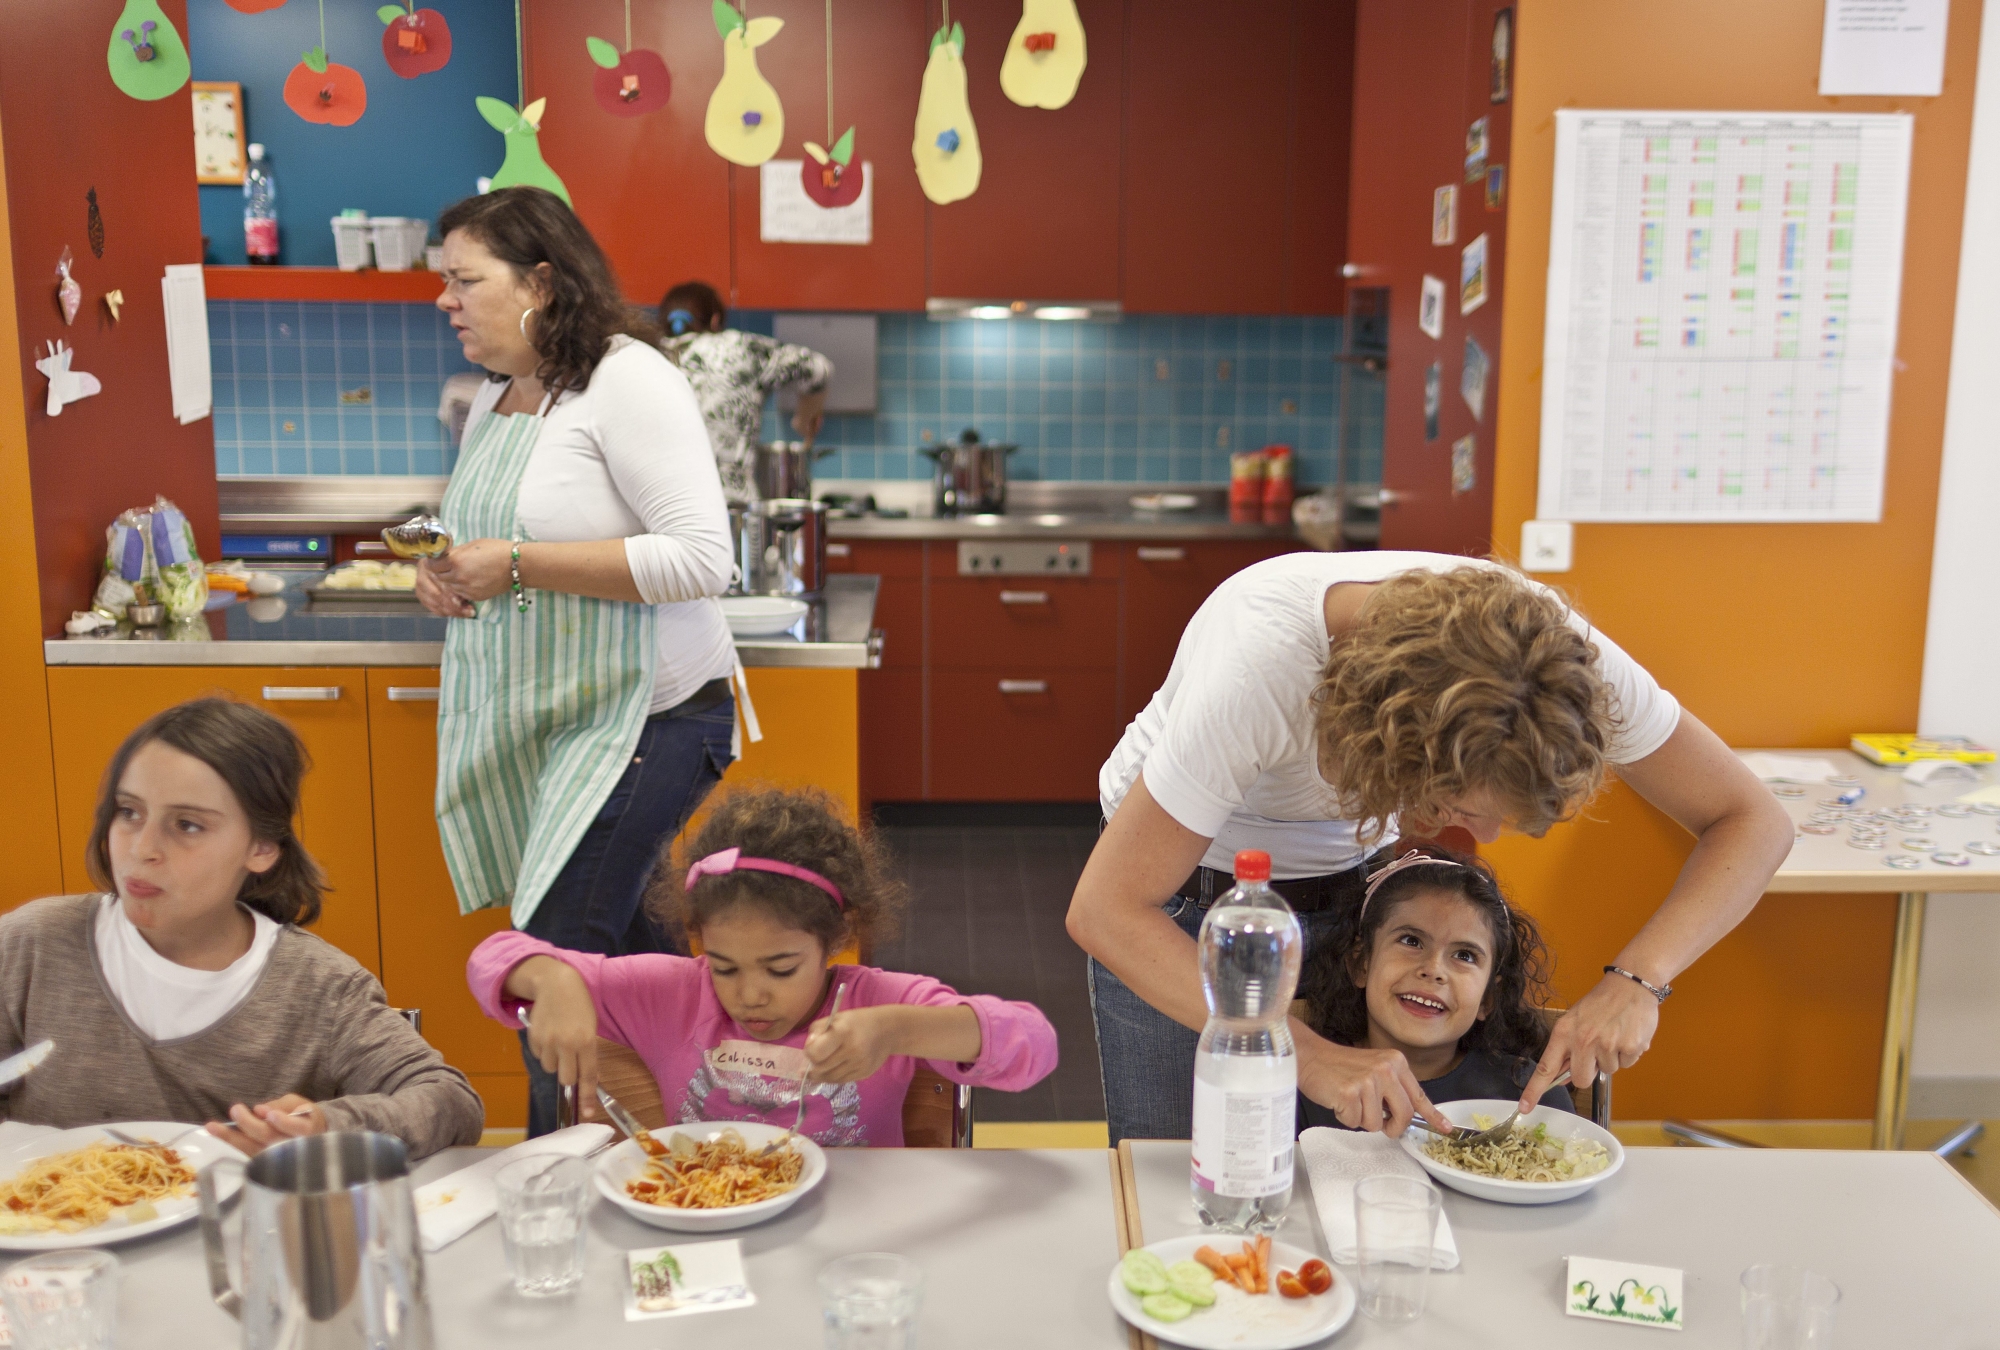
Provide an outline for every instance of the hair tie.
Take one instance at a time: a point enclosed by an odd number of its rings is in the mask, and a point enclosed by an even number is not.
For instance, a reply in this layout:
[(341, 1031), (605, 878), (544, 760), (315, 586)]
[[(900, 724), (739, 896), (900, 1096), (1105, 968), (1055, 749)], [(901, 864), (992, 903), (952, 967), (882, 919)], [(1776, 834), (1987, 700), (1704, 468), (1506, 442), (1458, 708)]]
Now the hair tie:
[(777, 860), (742, 856), (740, 848), (732, 847), (709, 855), (694, 862), (687, 869), (684, 887), (690, 887), (703, 877), (722, 876), (738, 871), (759, 871), (793, 878), (818, 888), (831, 897), (837, 906), (844, 909), (845, 901), (840, 889), (824, 876), (809, 869)]
[(694, 316), (690, 310), (677, 308), (669, 312), (666, 317), (668, 330), (672, 336), (679, 336), (691, 329), (694, 325)]
[(1462, 868), (1462, 864), (1447, 859), (1435, 858), (1417, 849), (1413, 849), (1378, 871), (1367, 881), (1363, 899), (1357, 919), (1357, 927), (1365, 917), (1366, 909), (1374, 894), (1387, 879), (1397, 873), (1417, 866), (1428, 865)]

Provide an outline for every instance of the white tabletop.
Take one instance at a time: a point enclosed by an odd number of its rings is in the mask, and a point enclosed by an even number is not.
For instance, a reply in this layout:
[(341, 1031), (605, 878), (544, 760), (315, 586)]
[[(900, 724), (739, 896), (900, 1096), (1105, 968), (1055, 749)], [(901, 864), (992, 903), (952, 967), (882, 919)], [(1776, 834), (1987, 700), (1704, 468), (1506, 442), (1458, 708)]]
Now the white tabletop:
[[(1742, 1270), (1759, 1262), (1802, 1265), (1829, 1276), (1843, 1289), (1835, 1341), (1844, 1350), (1905, 1346), (1934, 1350), (1971, 1350), (1996, 1344), (1988, 1319), (1975, 1310), (1992, 1278), (1992, 1255), (2000, 1246), (2000, 1214), (1945, 1162), (1924, 1153), (1633, 1148), (1619, 1174), (1577, 1200), (1537, 1208), (1482, 1202), (1446, 1189), (1442, 1199), (1462, 1257), (1460, 1270), (1431, 1277), (1429, 1310), (1415, 1325), (1388, 1329), (1359, 1316), (1327, 1344), (1337, 1347), (1527, 1346), (1647, 1349), (1656, 1343), (1645, 1330), (1566, 1316), (1561, 1309), (1566, 1256), (1594, 1256), (1683, 1269), (1687, 1331), (1657, 1343), (1666, 1350), (1741, 1350), (1739, 1283)], [(1189, 1144), (1144, 1141), (1131, 1144), (1141, 1235), (1148, 1242), (1199, 1231), (1188, 1194)], [(1281, 1239), (1326, 1254), (1302, 1165)]]
[[(2000, 857), (1969, 854), (1967, 866), (1951, 867), (1931, 861), (1930, 852), (1903, 848), (1905, 839), (1927, 838), (1939, 849), (1965, 853), (1964, 844), (1977, 839), (2000, 843), (2000, 816), (1976, 813), (1959, 819), (1931, 816), (1920, 830), (1890, 829), (1881, 852), (1852, 848), (1844, 823), (1830, 835), (1796, 834), (1814, 812), (1850, 786), (1823, 783), (1766, 785), (1775, 789), (1803, 788), (1803, 795), (1778, 797), (1794, 822), (1796, 837), (1790, 854), (1766, 888), (1773, 892), (2000, 892)], [(1853, 805), (1856, 811), (1877, 811), (1908, 803), (1934, 808), (1996, 783), (1993, 766), (1971, 766), (1973, 773), (1947, 772), (1919, 787), (1904, 777), (1902, 767), (1880, 767), (1848, 749), (1760, 751), (1738, 750), (1739, 754), (1759, 753), (1825, 760), (1837, 766), (1838, 773), (1859, 779), (1865, 794)], [(1919, 868), (1904, 870), (1887, 865), (1889, 856), (1922, 858)]]
[[(927, 1350), (1048, 1350), (1071, 1347), (1127, 1350), (1127, 1335), (1105, 1298), (1105, 1277), (1118, 1258), (1111, 1157), (1103, 1151), (832, 1149), (825, 1181), (784, 1215), (766, 1224), (720, 1236), (741, 1238), (756, 1307), (629, 1323), (622, 1319), (623, 1252), (712, 1239), (708, 1235), (674, 1234), (640, 1224), (602, 1201), (591, 1212), (585, 1283), (574, 1296), (532, 1300), (512, 1293), (494, 1220), (426, 1259), (437, 1350), (505, 1350), (509, 1347), (584, 1346), (592, 1350), (698, 1344), (709, 1350), (818, 1346), (823, 1336), (816, 1281), (820, 1269), (838, 1256), (877, 1249), (905, 1254), (924, 1268), (927, 1287), (916, 1340)], [(190, 1229), (121, 1248), (120, 1343), (152, 1350), (206, 1350), (239, 1344), (237, 1325), (209, 1298), (199, 1233)], [(478, 1150), (451, 1150), (417, 1168), (418, 1181), (432, 1180), (481, 1157)]]

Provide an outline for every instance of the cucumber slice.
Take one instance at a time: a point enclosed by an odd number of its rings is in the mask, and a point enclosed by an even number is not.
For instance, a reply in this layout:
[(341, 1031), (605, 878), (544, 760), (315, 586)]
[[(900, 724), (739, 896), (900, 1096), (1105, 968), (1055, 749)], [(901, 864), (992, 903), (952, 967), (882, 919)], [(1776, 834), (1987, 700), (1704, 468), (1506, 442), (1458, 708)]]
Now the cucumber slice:
[(1216, 1300), (1214, 1286), (1216, 1278), (1213, 1273), (1200, 1263), (1190, 1260), (1174, 1262), (1167, 1270), (1171, 1291), (1198, 1307), (1211, 1306)]
[(1193, 1304), (1175, 1292), (1162, 1292), (1148, 1295), (1141, 1299), (1142, 1310), (1149, 1316), (1159, 1321), (1171, 1323), (1186, 1319), (1194, 1311)]
[(1142, 1297), (1167, 1293), (1170, 1286), (1165, 1265), (1157, 1255), (1144, 1249), (1135, 1249), (1126, 1253), (1121, 1262), (1120, 1276), (1128, 1291)]

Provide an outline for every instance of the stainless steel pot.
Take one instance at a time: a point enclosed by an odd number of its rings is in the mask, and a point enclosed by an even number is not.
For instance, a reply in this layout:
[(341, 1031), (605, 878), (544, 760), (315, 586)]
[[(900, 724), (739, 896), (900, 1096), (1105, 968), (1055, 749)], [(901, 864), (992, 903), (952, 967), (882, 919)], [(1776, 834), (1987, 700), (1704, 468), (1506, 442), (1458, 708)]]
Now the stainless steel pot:
[(759, 497), (765, 499), (812, 499), (813, 463), (833, 451), (831, 447), (808, 446), (802, 442), (779, 442), (757, 445), (754, 452), (753, 474)]
[(1014, 445), (981, 443), (975, 430), (967, 429), (956, 443), (922, 448), (921, 453), (934, 460), (934, 510), (940, 516), (991, 514), (1004, 512), (1006, 495), (1006, 456), (1018, 448)]
[(763, 500), (741, 508), (731, 508), (732, 525), (739, 527), (736, 539), (740, 594), (779, 595), (808, 599), (817, 598), (824, 589), (826, 573), (826, 507), (821, 503), (796, 497)]

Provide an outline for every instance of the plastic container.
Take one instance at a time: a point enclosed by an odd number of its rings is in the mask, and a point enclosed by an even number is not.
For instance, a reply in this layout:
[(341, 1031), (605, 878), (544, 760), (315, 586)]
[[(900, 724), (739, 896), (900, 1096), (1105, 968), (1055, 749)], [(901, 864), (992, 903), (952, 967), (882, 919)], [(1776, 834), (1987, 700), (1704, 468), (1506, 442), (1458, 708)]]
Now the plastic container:
[(428, 236), (428, 221), (398, 217), (370, 217), (368, 221), (373, 245), (376, 266), (383, 271), (411, 270), (423, 262), (425, 255), (425, 243)]
[(1229, 509), (1232, 523), (1254, 523), (1261, 520), (1265, 473), (1265, 457), (1262, 451), (1234, 452), (1230, 457)]
[(1190, 1183), (1195, 1210), (1203, 1225), (1233, 1233), (1269, 1233), (1278, 1229), (1293, 1189), (1297, 1059), (1287, 1020), (1302, 961), (1302, 932), (1294, 914), (1269, 885), (1270, 855), (1246, 849), (1235, 856), (1236, 886), (1216, 902), (1203, 920), (1198, 939), (1200, 971), (1210, 1016), (1198, 1043), (1193, 1090), (1193, 1152)]
[(332, 218), (331, 225), (334, 235), (337, 267), (343, 271), (359, 271), (369, 266), (372, 260), (372, 231), (369, 219), (363, 216)]
[(1294, 465), (1292, 447), (1285, 445), (1271, 445), (1264, 448), (1265, 464), (1265, 478), (1262, 497), (1262, 521), (1268, 525), (1281, 525), (1291, 522), (1294, 496)]
[(253, 142), (248, 148), (249, 159), (243, 184), (245, 201), (244, 216), (246, 258), (250, 265), (276, 265), (279, 261), (279, 230), (275, 179), (266, 160), (265, 146)]

